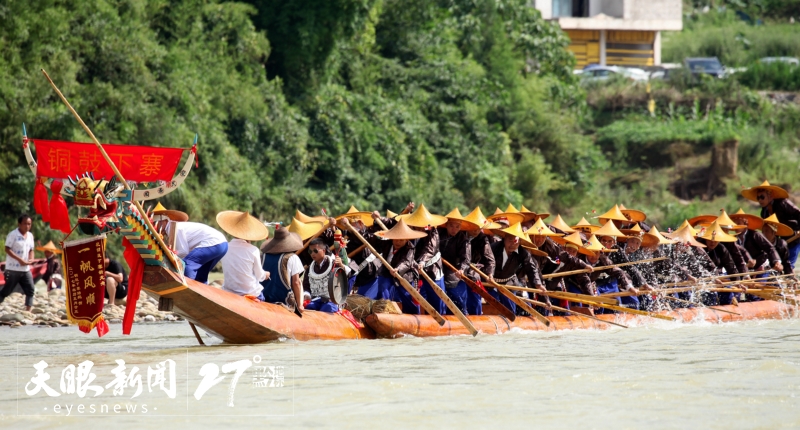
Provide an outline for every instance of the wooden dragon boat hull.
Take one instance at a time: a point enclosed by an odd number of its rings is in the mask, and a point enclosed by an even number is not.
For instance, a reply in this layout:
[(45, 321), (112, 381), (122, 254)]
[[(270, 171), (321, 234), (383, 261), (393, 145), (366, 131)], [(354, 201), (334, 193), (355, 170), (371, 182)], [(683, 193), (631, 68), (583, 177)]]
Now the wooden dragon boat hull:
[[(372, 314), (366, 317), (366, 322), (375, 332), (378, 337), (395, 338), (410, 335), (421, 337), (468, 335), (466, 328), (453, 316), (444, 316), (447, 321), (442, 327), (429, 315)], [(673, 317), (680, 322), (706, 321), (716, 323), (760, 319), (781, 319), (793, 316), (792, 307), (780, 302), (764, 300), (766, 301), (740, 303), (738, 306), (718, 306), (718, 308), (741, 314), (737, 315), (716, 311), (710, 308), (680, 309), (659, 314)], [(606, 329), (613, 326), (601, 322), (576, 316), (550, 317), (550, 328), (530, 317), (518, 317), (512, 322), (499, 315), (468, 316), (475, 327), (483, 334), (500, 334), (515, 329), (537, 331), (548, 331), (582, 329)], [(597, 318), (622, 324), (646, 324), (656, 320), (650, 317), (627, 314), (606, 314), (597, 316)]]
[(145, 266), (143, 280), (143, 289), (148, 295), (160, 299), (160, 303), (168, 303), (172, 311), (227, 343), (236, 344), (254, 344), (284, 339), (307, 340), (328, 340), (374, 338), (374, 332), (367, 326), (356, 327), (344, 317), (340, 315), (314, 311), (306, 311), (301, 318), (283, 306), (267, 303), (257, 303), (236, 294), (188, 279), (184, 285), (174, 273), (162, 267), (156, 266)]

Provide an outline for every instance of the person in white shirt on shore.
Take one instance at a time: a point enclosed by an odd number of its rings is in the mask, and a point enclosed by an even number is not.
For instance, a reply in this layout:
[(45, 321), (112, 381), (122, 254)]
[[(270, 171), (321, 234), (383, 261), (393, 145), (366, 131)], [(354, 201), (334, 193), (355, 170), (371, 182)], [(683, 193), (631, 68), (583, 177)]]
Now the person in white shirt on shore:
[(268, 230), (264, 224), (246, 212), (230, 211), (222, 211), (216, 217), (218, 223), (222, 229), (233, 237), (228, 245), (228, 250), (222, 260), (224, 279), (223, 289), (240, 295), (253, 297), (263, 301), (264, 298), (262, 294), (263, 286), (259, 283), (269, 278), (270, 274), (262, 268), (259, 249), (249, 242), (264, 240), (268, 237)]
[(34, 237), (30, 231), (32, 223), (31, 217), (27, 214), (22, 214), (18, 219), (18, 228), (8, 234), (5, 244), (6, 259), (5, 270), (5, 285), (0, 291), (0, 304), (14, 291), (17, 285), (21, 287), (25, 296), (26, 311), (31, 311), (34, 294), (34, 283), (31, 271), (31, 266), (34, 260)]

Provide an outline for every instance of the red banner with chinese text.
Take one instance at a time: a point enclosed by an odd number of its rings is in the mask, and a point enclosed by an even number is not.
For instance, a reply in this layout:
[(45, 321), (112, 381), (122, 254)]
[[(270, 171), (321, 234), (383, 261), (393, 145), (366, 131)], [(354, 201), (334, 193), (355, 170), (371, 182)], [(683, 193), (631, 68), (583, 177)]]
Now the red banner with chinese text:
[[(114, 174), (113, 170), (104, 159), (96, 145), (89, 143), (81, 143), (36, 139), (34, 143), (37, 161), (37, 175), (52, 178), (65, 178), (69, 176), (81, 175), (86, 172), (93, 172), (97, 179), (103, 178), (110, 179)], [(125, 145), (103, 144), (104, 149), (120, 171), (126, 180), (138, 182), (170, 181), (173, 177), (185, 149)]]
[(102, 336), (108, 332), (108, 327), (102, 313), (104, 303), (106, 286), (104, 257), (105, 253), (105, 234), (84, 239), (62, 243), (63, 251), (62, 256), (64, 271), (66, 276), (67, 314), (70, 321), (78, 325), (81, 331), (88, 333), (97, 326), (98, 336)]

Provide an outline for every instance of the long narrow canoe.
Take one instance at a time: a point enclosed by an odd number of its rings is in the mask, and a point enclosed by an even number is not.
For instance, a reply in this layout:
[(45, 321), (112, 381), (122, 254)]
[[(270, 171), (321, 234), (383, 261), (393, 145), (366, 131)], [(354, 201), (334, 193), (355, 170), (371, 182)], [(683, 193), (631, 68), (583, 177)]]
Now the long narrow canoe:
[[(469, 334), (465, 327), (453, 316), (445, 316), (447, 321), (444, 326), (439, 326), (437, 322), (427, 315), (372, 314), (366, 317), (366, 322), (375, 332), (378, 337), (395, 338), (410, 335), (421, 337), (464, 335)], [(780, 319), (793, 317), (794, 312), (792, 307), (779, 302), (766, 300), (762, 301), (741, 303), (737, 306), (718, 306), (718, 308), (738, 313), (739, 315), (721, 312), (708, 308), (680, 309), (659, 314), (673, 317), (680, 322), (708, 321), (716, 323), (760, 319)], [(499, 334), (515, 329), (537, 331), (547, 331), (581, 329), (606, 329), (614, 326), (597, 321), (576, 316), (558, 317), (550, 317), (550, 328), (530, 317), (518, 317), (512, 322), (499, 315), (468, 316), (475, 327), (483, 334)], [(651, 323), (656, 320), (649, 317), (626, 314), (597, 315), (599, 319), (630, 325), (641, 325)]]
[(147, 294), (156, 298), (171, 299), (171, 310), (201, 328), (227, 343), (236, 344), (254, 344), (284, 339), (307, 340), (328, 340), (374, 338), (374, 333), (370, 328), (362, 325), (357, 327), (342, 315), (311, 311), (304, 312), (302, 318), (282, 306), (268, 303), (257, 303), (235, 294), (187, 278), (185, 286), (171, 271), (158, 266), (146, 266), (143, 279), (143, 289)]

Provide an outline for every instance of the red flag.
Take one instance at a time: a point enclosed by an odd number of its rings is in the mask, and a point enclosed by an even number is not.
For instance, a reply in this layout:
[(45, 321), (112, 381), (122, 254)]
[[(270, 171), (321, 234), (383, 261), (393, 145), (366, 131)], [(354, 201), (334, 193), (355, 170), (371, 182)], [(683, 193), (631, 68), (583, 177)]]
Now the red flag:
[(136, 304), (140, 295), (142, 283), (144, 266), (142, 257), (131, 243), (124, 237), (122, 242), (125, 249), (123, 254), (131, 271), (128, 280), (128, 289), (125, 313), (123, 319), (123, 335), (130, 335), (136, 312)]

